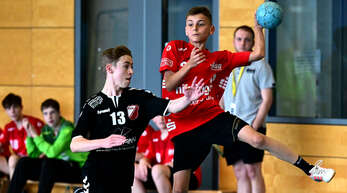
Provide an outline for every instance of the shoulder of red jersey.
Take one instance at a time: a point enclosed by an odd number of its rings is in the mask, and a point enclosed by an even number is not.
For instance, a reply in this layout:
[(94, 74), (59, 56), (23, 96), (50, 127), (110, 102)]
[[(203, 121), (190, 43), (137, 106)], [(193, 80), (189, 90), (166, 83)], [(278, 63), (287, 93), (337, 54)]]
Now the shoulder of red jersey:
[(11, 121), (5, 125), (4, 130), (7, 129), (8, 130), (10, 128), (16, 127), (16, 123), (15, 125), (14, 121)]

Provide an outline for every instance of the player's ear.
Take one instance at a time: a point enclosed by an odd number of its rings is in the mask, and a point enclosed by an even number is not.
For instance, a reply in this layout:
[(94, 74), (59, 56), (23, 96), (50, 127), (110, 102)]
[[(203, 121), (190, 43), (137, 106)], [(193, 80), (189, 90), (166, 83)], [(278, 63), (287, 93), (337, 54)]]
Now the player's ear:
[(185, 27), (185, 33), (188, 38), (187, 28), (187, 24)]
[(112, 64), (106, 64), (105, 68), (107, 73), (113, 73), (112, 66)]
[(215, 31), (215, 26), (212, 24), (210, 28), (210, 35), (213, 35)]

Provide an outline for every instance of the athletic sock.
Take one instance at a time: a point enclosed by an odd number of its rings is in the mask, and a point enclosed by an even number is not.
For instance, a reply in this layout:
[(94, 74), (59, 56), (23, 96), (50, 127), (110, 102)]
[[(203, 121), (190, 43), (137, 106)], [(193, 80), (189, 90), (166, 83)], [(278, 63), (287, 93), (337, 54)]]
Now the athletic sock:
[(298, 158), (296, 162), (295, 161), (294, 165), (302, 170), (308, 175), (310, 176), (310, 173), (309, 172), (314, 166), (305, 161), (301, 156), (298, 156)]

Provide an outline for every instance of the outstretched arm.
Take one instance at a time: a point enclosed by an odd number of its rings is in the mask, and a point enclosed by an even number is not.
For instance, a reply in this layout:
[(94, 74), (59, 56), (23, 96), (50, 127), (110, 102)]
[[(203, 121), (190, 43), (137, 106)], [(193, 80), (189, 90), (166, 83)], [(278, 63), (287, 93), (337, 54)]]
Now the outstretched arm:
[(254, 28), (255, 36), (255, 42), (254, 49), (251, 53), (249, 57), (249, 62), (251, 62), (259, 60), (263, 58), (264, 58), (265, 54), (265, 42), (264, 38), (263, 29), (258, 23), (255, 16), (255, 24)]
[(119, 146), (123, 144), (126, 140), (125, 136), (113, 134), (108, 137), (103, 139), (99, 139), (89, 140), (81, 136), (77, 136), (72, 139), (70, 146), (71, 151), (74, 152), (88, 152), (96, 149), (103, 148), (110, 148), (115, 146)]
[(184, 96), (180, 98), (173, 100), (171, 100), (168, 106), (168, 111), (172, 113), (176, 113), (181, 111), (187, 107), (192, 101), (196, 100), (203, 95), (202, 88), (204, 86), (202, 78), (198, 83), (196, 83), (197, 77), (195, 77), (190, 87), (183, 87), (183, 90)]

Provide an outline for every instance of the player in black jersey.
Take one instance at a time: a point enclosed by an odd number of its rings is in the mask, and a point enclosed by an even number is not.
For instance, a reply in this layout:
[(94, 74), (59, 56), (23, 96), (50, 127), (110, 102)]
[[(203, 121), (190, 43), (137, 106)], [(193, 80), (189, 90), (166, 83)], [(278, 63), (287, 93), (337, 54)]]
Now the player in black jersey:
[(155, 96), (150, 91), (136, 89), (128, 87), (133, 73), (133, 64), (131, 52), (126, 46), (120, 46), (115, 48), (111, 48), (104, 51), (102, 57), (106, 72), (106, 79), (104, 87), (100, 92), (88, 99), (84, 105), (77, 124), (72, 136), (73, 138), (70, 146), (72, 151), (77, 152), (90, 152), (87, 160), (83, 168), (84, 177), (83, 182), (84, 192), (95, 193), (109, 193), (113, 192), (130, 193), (133, 182), (134, 174), (134, 165), (137, 142), (140, 136), (152, 118), (158, 115), (164, 115), (167, 113), (175, 113), (181, 111), (193, 101), (202, 96), (202, 79), (198, 82), (194, 79), (191, 87), (184, 89), (186, 95), (178, 99), (169, 101)]

